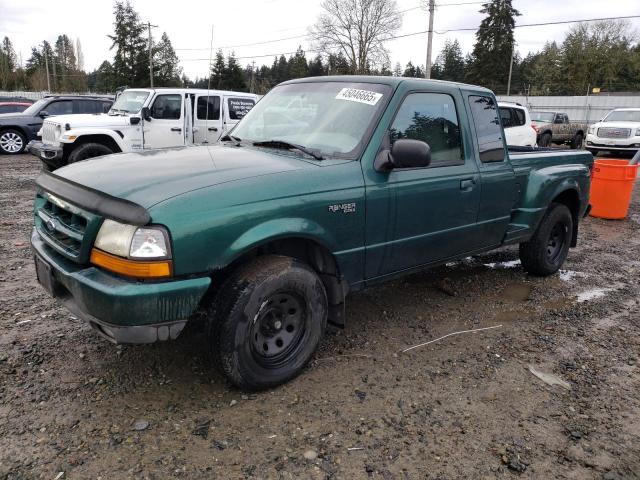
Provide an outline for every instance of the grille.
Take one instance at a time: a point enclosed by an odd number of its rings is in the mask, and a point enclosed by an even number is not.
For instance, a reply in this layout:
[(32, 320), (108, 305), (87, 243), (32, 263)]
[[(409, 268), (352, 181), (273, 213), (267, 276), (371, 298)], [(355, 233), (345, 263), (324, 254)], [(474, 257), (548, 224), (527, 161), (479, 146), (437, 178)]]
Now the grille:
[(35, 226), (42, 239), (51, 247), (65, 256), (75, 261), (85, 263), (88, 259), (90, 247), (93, 240), (93, 235), (100, 223), (98, 217), (60, 200), (45, 192), (37, 196), (35, 207)]
[(44, 121), (42, 129), (42, 140), (47, 143), (57, 143), (58, 140), (57, 135), (57, 127), (55, 123)]
[(623, 138), (630, 138), (631, 130), (627, 128), (618, 128), (606, 127), (602, 127), (598, 129), (597, 136), (601, 138), (616, 138), (614, 139)]

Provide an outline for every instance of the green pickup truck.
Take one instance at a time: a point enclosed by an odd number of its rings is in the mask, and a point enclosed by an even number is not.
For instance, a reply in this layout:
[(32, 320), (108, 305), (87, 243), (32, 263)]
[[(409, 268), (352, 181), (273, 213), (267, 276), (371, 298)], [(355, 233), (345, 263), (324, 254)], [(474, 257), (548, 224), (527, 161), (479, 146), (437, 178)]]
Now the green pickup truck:
[(115, 343), (145, 343), (176, 338), (187, 322), (206, 319), (210, 345), (217, 365), (234, 385), (248, 390), (272, 387), (292, 378), (301, 371), (319, 344), (328, 322), (344, 326), (344, 301), (348, 292), (462, 257), (517, 243), (524, 269), (532, 275), (551, 275), (560, 268), (577, 238), (579, 221), (588, 211), (592, 155), (587, 152), (532, 149), (510, 153), (506, 146), (494, 94), (485, 88), (455, 83), (391, 77), (343, 76), (293, 80), (273, 88), (218, 145), (117, 154), (80, 162), (38, 177), (34, 210), (35, 224), (31, 239), (39, 284), (106, 338)]

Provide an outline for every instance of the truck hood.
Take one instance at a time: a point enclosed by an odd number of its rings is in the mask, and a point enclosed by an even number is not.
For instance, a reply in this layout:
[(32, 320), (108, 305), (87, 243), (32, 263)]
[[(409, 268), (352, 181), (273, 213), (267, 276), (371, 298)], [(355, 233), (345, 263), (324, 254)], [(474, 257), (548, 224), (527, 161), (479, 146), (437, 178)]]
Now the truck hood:
[(237, 181), (253, 177), (290, 171), (302, 168), (311, 168), (313, 164), (297, 157), (264, 151), (251, 148), (216, 145), (217, 146), (195, 146), (111, 155), (96, 158), (76, 163), (55, 171), (54, 175), (118, 198), (122, 198), (148, 208), (164, 200), (195, 190), (229, 182)]
[(12, 113), (8, 113), (0, 114), (0, 124), (1, 124), (7, 121), (12, 121), (17, 119), (21, 119), (27, 117), (32, 117), (31, 115), (27, 115), (23, 113), (19, 112), (14, 112)]
[(62, 125), (69, 124), (72, 129), (88, 127), (94, 127), (98, 128), (105, 127), (119, 127), (130, 126), (130, 116), (113, 115), (103, 114), (78, 114), (54, 116), (46, 119), (47, 122), (51, 122)]

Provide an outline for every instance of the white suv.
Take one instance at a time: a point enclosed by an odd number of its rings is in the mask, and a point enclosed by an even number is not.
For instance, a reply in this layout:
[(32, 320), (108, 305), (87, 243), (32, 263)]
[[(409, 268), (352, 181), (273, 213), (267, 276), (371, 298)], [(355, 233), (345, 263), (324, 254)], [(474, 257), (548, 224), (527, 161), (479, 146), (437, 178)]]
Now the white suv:
[(498, 104), (502, 122), (506, 138), (506, 142), (508, 146), (527, 146), (534, 147), (537, 143), (537, 133), (533, 126), (529, 112), (527, 108), (517, 103), (499, 102)]
[(601, 150), (612, 151), (633, 152), (640, 149), (640, 108), (621, 108), (609, 112), (601, 121), (589, 126), (586, 139), (586, 149), (595, 155)]

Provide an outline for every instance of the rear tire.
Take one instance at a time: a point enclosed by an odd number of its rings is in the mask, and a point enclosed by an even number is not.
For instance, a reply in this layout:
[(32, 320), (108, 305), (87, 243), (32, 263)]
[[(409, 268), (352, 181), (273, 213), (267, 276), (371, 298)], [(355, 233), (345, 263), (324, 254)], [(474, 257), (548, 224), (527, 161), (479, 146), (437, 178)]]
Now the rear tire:
[(519, 253), (523, 268), (530, 274), (538, 276), (547, 276), (556, 273), (561, 267), (566, 259), (572, 241), (573, 229), (573, 218), (569, 208), (565, 205), (557, 203), (552, 203), (533, 236), (529, 241), (520, 244)]
[(599, 154), (599, 150), (590, 148), (586, 148), (586, 150), (590, 152), (594, 157), (598, 155)]
[(85, 143), (74, 149), (71, 153), (68, 158), (68, 162), (69, 164), (84, 160), (100, 156), (109, 154), (114, 153), (112, 149), (102, 144), (96, 143)]
[(257, 258), (235, 270), (222, 286), (208, 312), (210, 345), (214, 362), (231, 383), (243, 390), (261, 390), (282, 384), (298, 375), (314, 353), (326, 329), (328, 307), (326, 293), (322, 282), (313, 270), (306, 265), (290, 257), (270, 255)]
[(7, 129), (0, 132), (0, 153), (11, 155), (16, 155), (22, 153), (26, 146), (26, 138), (24, 134), (18, 130), (12, 129)]
[(548, 147), (551, 145), (552, 135), (549, 133), (544, 133), (540, 138), (540, 142), (539, 140), (538, 144), (540, 147)]
[(582, 149), (584, 141), (584, 137), (582, 133), (577, 133), (571, 143), (571, 148), (574, 149)]

